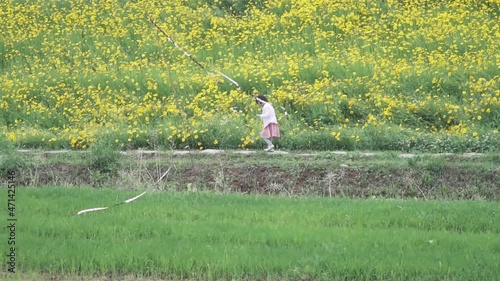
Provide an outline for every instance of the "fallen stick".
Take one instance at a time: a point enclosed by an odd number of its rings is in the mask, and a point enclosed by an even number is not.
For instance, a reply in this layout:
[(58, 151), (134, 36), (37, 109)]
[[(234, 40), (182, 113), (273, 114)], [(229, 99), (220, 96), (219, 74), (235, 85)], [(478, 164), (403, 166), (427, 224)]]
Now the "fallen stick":
[(144, 191), (144, 192), (136, 196), (119, 203), (116, 204), (110, 207), (101, 207), (86, 209), (80, 211), (76, 213), (78, 215), (90, 212), (105, 210), (122, 204), (126, 204), (131, 202), (139, 198), (144, 195), (147, 191)]

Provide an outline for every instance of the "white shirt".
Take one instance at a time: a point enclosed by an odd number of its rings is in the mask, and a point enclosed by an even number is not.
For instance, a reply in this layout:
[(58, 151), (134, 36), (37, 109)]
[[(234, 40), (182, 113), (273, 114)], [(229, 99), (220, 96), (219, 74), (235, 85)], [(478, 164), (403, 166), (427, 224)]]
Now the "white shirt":
[(277, 119), (275, 112), (275, 111), (272, 105), (266, 102), (262, 108), (262, 114), (257, 115), (263, 120), (263, 122), (264, 128), (268, 126), (270, 123), (274, 123), (278, 124)]

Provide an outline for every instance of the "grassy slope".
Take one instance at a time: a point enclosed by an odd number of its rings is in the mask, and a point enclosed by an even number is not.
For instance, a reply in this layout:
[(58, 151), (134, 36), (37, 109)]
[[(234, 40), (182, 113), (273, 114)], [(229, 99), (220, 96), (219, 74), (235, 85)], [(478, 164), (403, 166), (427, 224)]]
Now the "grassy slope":
[[(2, 28), (0, 50), (0, 88), (5, 92), (0, 95), (0, 136), (21, 147), (66, 148), (85, 148), (103, 138), (128, 148), (163, 146), (217, 148), (259, 147), (260, 121), (254, 116), (259, 110), (248, 96), (227, 81), (219, 85), (156, 31), (147, 18), (150, 13), (175, 41), (212, 71), (212, 67), (222, 71), (238, 81), (244, 90), (254, 95), (254, 90), (267, 95), (276, 107), (283, 135), (281, 146), (291, 149), (329, 149), (412, 150), (438, 152), (499, 151), (498, 129), (500, 106), (497, 89), (500, 82), (496, 44), (498, 31), (498, 4), (493, 1), (415, 1), (403, 4), (397, 1), (175, 1), (166, 6), (162, 1), (89, 1), (85, 0), (37, 1), (14, 0), (0, 2), (5, 16), (0, 17)], [(290, 113), (286, 119), (280, 106)]]
[(280, 277), (296, 279), (308, 278), (329, 280), (333, 278), (386, 279), (439, 280), (491, 280), (500, 273), (500, 223), (498, 203), (489, 202), (365, 200), (310, 198), (286, 198), (257, 196), (221, 195), (206, 193), (151, 193), (133, 203), (98, 213), (74, 216), (78, 210), (102, 205), (107, 206), (133, 196), (137, 193), (107, 189), (56, 188), (18, 189), (18, 265), (21, 272), (44, 272), (50, 274), (101, 274), (126, 275), (135, 274), (177, 278), (226, 279), (247, 277), (251, 279)]

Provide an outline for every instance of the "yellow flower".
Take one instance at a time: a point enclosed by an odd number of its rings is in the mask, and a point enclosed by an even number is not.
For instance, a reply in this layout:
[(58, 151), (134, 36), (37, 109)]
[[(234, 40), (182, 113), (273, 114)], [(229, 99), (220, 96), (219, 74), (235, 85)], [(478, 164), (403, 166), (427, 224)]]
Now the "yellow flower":
[(16, 141), (17, 139), (16, 134), (14, 132), (10, 132), (12, 133), (9, 133), (7, 137), (8, 139), (8, 140), (12, 141)]

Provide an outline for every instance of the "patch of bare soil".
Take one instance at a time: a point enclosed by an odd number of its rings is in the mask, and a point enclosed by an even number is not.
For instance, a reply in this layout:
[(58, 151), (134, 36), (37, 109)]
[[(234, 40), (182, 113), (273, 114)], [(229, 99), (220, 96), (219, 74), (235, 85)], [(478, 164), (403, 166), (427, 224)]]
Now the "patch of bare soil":
[(57, 163), (59, 164), (47, 165), (35, 168), (27, 169), (18, 173), (20, 176), (20, 184), (27, 186), (61, 185), (73, 185), (77, 186), (90, 184), (92, 175), (91, 169), (82, 165), (75, 164)]

